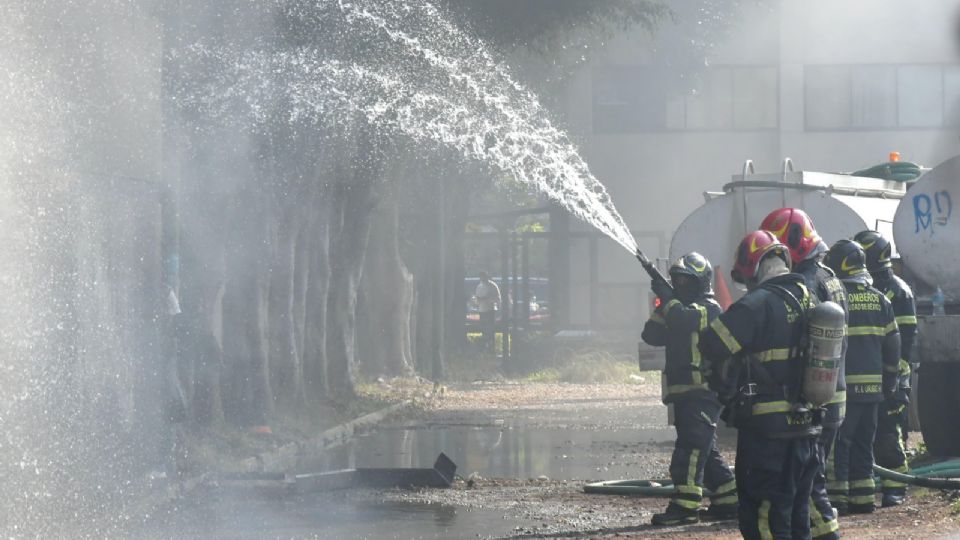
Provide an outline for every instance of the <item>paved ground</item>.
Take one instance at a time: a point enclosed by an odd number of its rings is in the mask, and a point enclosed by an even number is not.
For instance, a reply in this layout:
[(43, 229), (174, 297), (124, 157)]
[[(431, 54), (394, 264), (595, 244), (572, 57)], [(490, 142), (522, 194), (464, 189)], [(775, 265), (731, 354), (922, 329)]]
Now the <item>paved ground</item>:
[[(433, 426), (500, 425), (519, 430), (593, 432), (589, 441), (573, 447), (557, 442), (550, 450), (550, 460), (572, 460), (588, 463), (590, 474), (572, 478), (502, 478), (468, 470), (462, 471), (469, 480), (460, 480), (451, 491), (389, 492), (386, 500), (452, 505), (466, 509), (497, 510), (506, 519), (520, 522), (513, 532), (513, 537), (739, 538), (734, 522), (708, 523), (693, 526), (663, 529), (647, 526), (651, 515), (663, 506), (663, 500), (582, 494), (583, 481), (616, 479), (627, 469), (633, 478), (664, 478), (671, 451), (672, 433), (663, 429), (667, 410), (659, 401), (659, 384), (656, 374), (646, 374), (644, 383), (636, 385), (592, 385), (493, 383), (450, 387), (418, 419)], [(960, 525), (951, 512), (949, 496), (936, 492), (916, 492), (907, 505), (894, 509), (884, 509), (871, 516), (842, 518), (842, 529), (847, 538), (915, 538), (960, 537)], [(721, 450), (731, 460), (732, 440), (724, 437)]]
[[(449, 455), (459, 466), (459, 478), (449, 490), (347, 490), (292, 497), (211, 490), (199, 492), (158, 517), (136, 537), (177, 538), (658, 538), (698, 539), (739, 537), (734, 521), (664, 529), (648, 526), (651, 515), (664, 507), (664, 500), (583, 494), (584, 482), (628, 478), (665, 478), (673, 442), (673, 429), (666, 426), (667, 410), (659, 401), (659, 375), (646, 372), (640, 384), (607, 384), (589, 385), (503, 382), (456, 385), (443, 389), (394, 381), (381, 383), (385, 393), (406, 397), (417, 395), (423, 407), (415, 414), (379, 428), (314, 462), (303, 464), (306, 471), (375, 466), (429, 467), (440, 451)], [(945, 493), (915, 492), (906, 506), (880, 511), (873, 516), (841, 519), (845, 538), (935, 538), (960, 537), (960, 527)], [(732, 460), (732, 436), (721, 437), (721, 451)]]

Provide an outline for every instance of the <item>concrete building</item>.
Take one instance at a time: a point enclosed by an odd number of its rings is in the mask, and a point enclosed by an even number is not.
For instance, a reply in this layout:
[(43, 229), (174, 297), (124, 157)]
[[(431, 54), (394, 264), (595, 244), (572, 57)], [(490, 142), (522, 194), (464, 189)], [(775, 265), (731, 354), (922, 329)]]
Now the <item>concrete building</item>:
[[(676, 52), (689, 42), (691, 25), (703, 14), (679, 12), (678, 24), (667, 22), (655, 38), (639, 28), (615, 37), (575, 77), (568, 90), (566, 106), (571, 129), (594, 173), (603, 183), (649, 256), (666, 256), (671, 235), (684, 218), (703, 202), (703, 191), (716, 191), (742, 169), (744, 160), (752, 159), (760, 173), (779, 171), (784, 157), (791, 157), (799, 170), (852, 171), (885, 161), (890, 151), (899, 151), (904, 159), (932, 166), (957, 153), (957, 116), (952, 113), (960, 95), (960, 70), (954, 38), (955, 1), (933, 0), (905, 4), (891, 0), (805, 1), (742, 2), (742, 12), (728, 22), (728, 30), (701, 54)], [(569, 326), (623, 328), (638, 332), (649, 310), (648, 280), (632, 257), (612, 241), (592, 239), (581, 224), (573, 223), (569, 255)], [(710, 231), (704, 231), (704, 242), (710, 242)]]

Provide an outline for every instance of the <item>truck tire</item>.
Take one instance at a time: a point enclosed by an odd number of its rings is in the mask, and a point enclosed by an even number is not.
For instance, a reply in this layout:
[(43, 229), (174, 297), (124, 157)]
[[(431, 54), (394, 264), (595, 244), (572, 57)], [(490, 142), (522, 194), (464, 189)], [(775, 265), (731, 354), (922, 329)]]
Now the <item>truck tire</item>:
[(917, 402), (921, 433), (928, 450), (934, 456), (960, 456), (960, 429), (957, 429), (957, 422), (960, 417), (960, 396), (957, 391), (960, 380), (960, 363), (949, 363), (929, 362), (920, 364), (915, 398)]

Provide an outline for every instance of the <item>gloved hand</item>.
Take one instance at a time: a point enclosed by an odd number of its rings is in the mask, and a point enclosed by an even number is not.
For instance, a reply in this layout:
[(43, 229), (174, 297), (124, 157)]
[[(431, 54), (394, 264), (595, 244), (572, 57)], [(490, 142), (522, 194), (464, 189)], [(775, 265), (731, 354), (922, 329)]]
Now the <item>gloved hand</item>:
[(668, 285), (658, 280), (653, 280), (651, 288), (655, 295), (660, 298), (664, 305), (675, 297), (674, 296), (672, 288)]
[(883, 397), (888, 400), (893, 398), (896, 392), (899, 378), (898, 374), (894, 372), (884, 371), (882, 375), (882, 385)]

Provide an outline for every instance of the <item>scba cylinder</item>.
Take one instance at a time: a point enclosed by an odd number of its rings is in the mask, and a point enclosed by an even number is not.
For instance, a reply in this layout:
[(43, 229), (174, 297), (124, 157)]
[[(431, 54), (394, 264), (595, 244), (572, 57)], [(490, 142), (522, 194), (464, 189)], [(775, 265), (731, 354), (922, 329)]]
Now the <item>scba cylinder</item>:
[(808, 317), (809, 351), (803, 384), (803, 394), (808, 401), (815, 406), (821, 406), (831, 401), (835, 395), (838, 376), (841, 367), (846, 320), (844, 310), (836, 303), (828, 301), (819, 304), (810, 310)]

